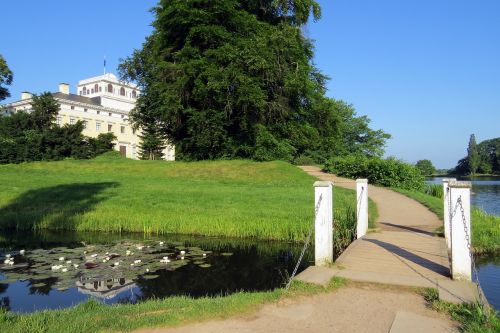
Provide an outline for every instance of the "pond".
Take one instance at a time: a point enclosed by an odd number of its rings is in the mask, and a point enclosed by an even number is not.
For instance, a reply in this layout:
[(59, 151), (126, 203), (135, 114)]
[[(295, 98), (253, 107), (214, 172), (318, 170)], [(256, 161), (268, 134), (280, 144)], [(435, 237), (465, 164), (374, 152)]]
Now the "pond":
[[(472, 181), (472, 204), (482, 208), (485, 211), (490, 214), (499, 215), (500, 217), (500, 177), (477, 177), (473, 179), (467, 178), (459, 178), (459, 180), (463, 180)], [(438, 184), (442, 184), (443, 177), (433, 177), (427, 179), (427, 183)]]
[[(144, 237), (140, 234), (115, 235), (111, 234), (66, 232), (8, 233), (0, 231), (0, 306), (10, 311), (25, 312), (68, 307), (92, 298), (100, 300), (106, 304), (123, 303), (134, 303), (153, 298), (161, 298), (177, 295), (196, 297), (230, 294), (239, 291), (259, 291), (270, 290), (283, 286), (293, 269), (302, 249), (300, 244), (219, 238), (193, 237), (178, 235)], [(305, 269), (314, 258), (310, 247), (299, 270)]]

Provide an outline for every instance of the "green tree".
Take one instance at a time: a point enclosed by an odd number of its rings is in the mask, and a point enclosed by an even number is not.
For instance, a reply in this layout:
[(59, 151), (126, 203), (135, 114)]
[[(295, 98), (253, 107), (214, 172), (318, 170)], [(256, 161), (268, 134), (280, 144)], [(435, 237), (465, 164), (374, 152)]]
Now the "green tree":
[(5, 98), (10, 97), (10, 94), (6, 86), (11, 85), (13, 80), (13, 74), (11, 70), (9, 68), (3, 56), (1, 54), (0, 56), (0, 101), (4, 100)]
[(138, 83), (143, 91), (130, 118), (135, 126), (145, 132), (142, 151), (150, 152), (162, 146), (166, 139), (176, 145), (176, 157), (180, 159), (207, 159), (239, 157), (262, 159), (291, 159), (302, 154), (325, 159), (327, 155), (353, 151), (374, 155), (381, 155), (387, 134), (369, 129), (367, 117), (355, 117), (353, 108), (345, 110), (338, 102), (325, 97), (325, 83), (327, 78), (312, 64), (313, 43), (301, 34), (300, 28), (311, 16), (318, 20), (321, 13), (318, 4), (312, 0), (251, 0), (247, 1), (225, 0), (161, 0), (155, 10), (154, 31), (146, 40), (141, 49), (136, 51), (119, 65), (121, 77)]
[(433, 175), (436, 171), (436, 169), (430, 160), (426, 159), (422, 160), (420, 160), (416, 162), (415, 167), (419, 169), (423, 176), (429, 176)]
[(467, 160), (468, 158), (469, 171), (471, 175), (475, 175), (477, 170), (479, 166), (480, 160), (479, 154), (474, 134), (471, 134), (468, 146), (467, 153), (468, 151)]

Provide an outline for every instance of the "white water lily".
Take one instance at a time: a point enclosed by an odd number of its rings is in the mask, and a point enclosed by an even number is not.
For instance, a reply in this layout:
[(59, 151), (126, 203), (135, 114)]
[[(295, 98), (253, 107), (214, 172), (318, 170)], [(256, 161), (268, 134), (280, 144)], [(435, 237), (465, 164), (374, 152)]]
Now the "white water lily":
[(97, 254), (92, 254), (91, 257), (93, 258), (97, 257)]
[(11, 254), (6, 254), (5, 256), (6, 258), (10, 258), (11, 256)]
[(62, 272), (66, 272), (69, 270), (66, 268), (64, 268), (63, 267)]
[(183, 256), (179, 259), (184, 260), (184, 256)]
[(119, 262), (115, 262), (114, 265), (114, 266), (118, 266), (119, 264)]
[(80, 266), (77, 264), (73, 264), (74, 268), (78, 268)]
[(66, 261), (66, 264), (71, 264), (72, 262), (73, 261), (70, 260)]
[(11, 261), (9, 259), (5, 259), (4, 262), (4, 264), (7, 264)]
[(164, 243), (165, 242), (161, 241), (160, 240), (159, 245), (164, 245)]
[(151, 271), (147, 268), (146, 271), (147, 272)]
[(181, 250), (180, 253), (182, 255), (184, 255), (186, 252), (183, 250)]
[(63, 257), (61, 257), (60, 256), (59, 261), (63, 261), (66, 259)]
[(203, 257), (206, 257), (206, 253), (203, 253)]
[(134, 264), (142, 263), (141, 262), (141, 261), (139, 258), (138, 260), (134, 260)]
[(26, 254), (25, 253), (25, 250), (23, 249), (18, 252), (22, 255)]

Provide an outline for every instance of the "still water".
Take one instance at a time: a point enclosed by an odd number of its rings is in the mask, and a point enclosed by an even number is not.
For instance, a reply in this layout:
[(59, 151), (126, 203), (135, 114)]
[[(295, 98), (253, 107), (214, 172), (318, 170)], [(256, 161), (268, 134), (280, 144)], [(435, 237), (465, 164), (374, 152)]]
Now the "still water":
[[(196, 297), (230, 294), (239, 291), (256, 291), (271, 290), (282, 286), (293, 269), (301, 250), (301, 245), (282, 242), (270, 242), (221, 238), (195, 237), (176, 235), (143, 238), (143, 235), (131, 234), (123, 235), (87, 233), (67, 233), (41, 232), (34, 234), (23, 232), (9, 234), (0, 230), (0, 306), (10, 311), (23, 312), (69, 307), (91, 298), (97, 299), (107, 304), (120, 303), (135, 303), (147, 299), (181, 295)], [(305, 257), (299, 271), (305, 269), (313, 258), (310, 250)]]
[[(488, 213), (500, 216), (500, 177), (477, 177), (473, 179), (465, 178), (459, 180), (472, 181), (472, 196), (471, 198), (472, 204), (481, 208)], [(500, 258), (497, 254), (496, 256), (487, 256), (478, 258), (477, 263), (480, 283), (489, 302), (497, 311), (500, 311)], [(442, 184), (442, 177), (437, 177), (428, 179), (428, 183)]]

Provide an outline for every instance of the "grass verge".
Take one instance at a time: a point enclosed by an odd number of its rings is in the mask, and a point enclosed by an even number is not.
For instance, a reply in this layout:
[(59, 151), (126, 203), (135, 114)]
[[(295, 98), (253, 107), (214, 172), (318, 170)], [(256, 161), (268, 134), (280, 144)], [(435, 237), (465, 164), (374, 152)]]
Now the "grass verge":
[[(471, 214), (472, 236), (472, 243), (475, 253), (480, 254), (495, 253), (500, 251), (500, 217), (486, 213), (477, 207), (472, 207)], [(443, 219), (443, 203), (442, 199), (426, 194), (420, 192), (397, 189), (392, 189), (418, 201), (427, 207), (441, 219)]]
[(71, 332), (75, 333), (121, 331), (128, 331), (143, 327), (170, 327), (203, 320), (225, 318), (232, 315), (253, 312), (259, 306), (286, 298), (316, 294), (335, 290), (345, 285), (346, 281), (340, 278), (333, 278), (326, 288), (295, 281), (289, 290), (279, 289), (270, 292), (238, 293), (223, 297), (209, 297), (197, 299), (186, 297), (172, 297), (160, 300), (151, 300), (132, 305), (117, 305), (107, 306), (95, 301), (89, 301), (68, 309), (60, 310), (49, 310), (28, 314), (16, 314), (5, 312), (0, 312), (0, 332), (25, 333), (46, 333)]
[[(191, 162), (137, 161), (119, 158), (109, 155), (90, 160), (68, 160), (53, 162), (39, 162), (0, 166), (0, 228), (11, 228), (21, 230), (47, 229), (110, 232), (139, 232), (149, 234), (179, 233), (196, 235), (242, 237), (291, 241), (301, 241), (305, 239), (314, 213), (314, 179), (296, 167), (284, 162), (271, 162), (261, 163), (244, 160)], [(356, 203), (355, 192), (336, 187), (334, 204), (336, 217), (346, 218)]]
[(449, 314), (452, 318), (460, 323), (461, 332), (468, 333), (496, 333), (500, 332), (500, 319), (497, 314), (491, 310), (486, 310), (478, 304), (453, 304), (444, 302), (439, 300), (438, 291), (435, 289), (424, 289), (422, 294), (430, 307), (439, 312), (443, 312)]

